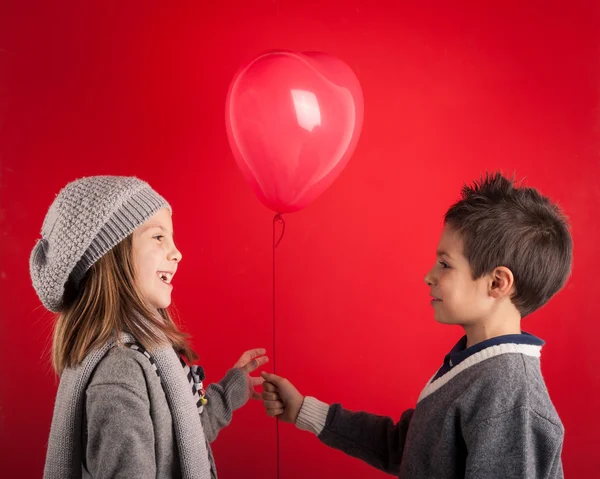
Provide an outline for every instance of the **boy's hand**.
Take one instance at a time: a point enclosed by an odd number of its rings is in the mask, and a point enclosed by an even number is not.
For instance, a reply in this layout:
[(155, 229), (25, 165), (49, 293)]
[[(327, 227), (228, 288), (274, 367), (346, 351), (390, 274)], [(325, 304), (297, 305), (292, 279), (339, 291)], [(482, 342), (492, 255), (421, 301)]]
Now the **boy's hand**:
[(295, 423), (303, 403), (304, 398), (294, 386), (286, 379), (273, 374), (262, 372), (262, 376), (264, 379), (262, 396), (267, 415), (277, 417), (284, 422)]
[(266, 350), (262, 348), (258, 348), (244, 352), (234, 367), (242, 369), (248, 376), (249, 397), (252, 399), (261, 400), (261, 394), (253, 388), (263, 383), (264, 379), (263, 378), (250, 376), (250, 373), (267, 363), (269, 359), (265, 356)]

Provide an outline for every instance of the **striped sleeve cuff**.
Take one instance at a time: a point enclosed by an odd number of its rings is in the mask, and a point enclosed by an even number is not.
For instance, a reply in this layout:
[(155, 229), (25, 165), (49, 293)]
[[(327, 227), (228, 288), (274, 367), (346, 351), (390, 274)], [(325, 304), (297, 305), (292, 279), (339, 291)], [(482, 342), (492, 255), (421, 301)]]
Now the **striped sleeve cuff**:
[(325, 425), (327, 416), (329, 409), (329, 405), (313, 397), (306, 396), (296, 421), (296, 425), (299, 429), (312, 432), (318, 436), (322, 431)]

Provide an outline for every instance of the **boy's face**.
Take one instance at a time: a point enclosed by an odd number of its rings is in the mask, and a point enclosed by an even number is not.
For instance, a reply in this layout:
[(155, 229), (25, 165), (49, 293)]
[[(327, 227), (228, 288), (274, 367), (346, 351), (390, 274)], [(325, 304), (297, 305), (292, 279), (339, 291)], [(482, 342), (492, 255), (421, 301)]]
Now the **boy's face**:
[(445, 226), (440, 238), (438, 246), (436, 263), (425, 277), (426, 284), (430, 287), (431, 301), (436, 321), (446, 324), (469, 325), (481, 320), (489, 314), (493, 302), (489, 292), (489, 278), (485, 275), (477, 280), (473, 279), (469, 262), (463, 254), (463, 243), (458, 234), (448, 226)]

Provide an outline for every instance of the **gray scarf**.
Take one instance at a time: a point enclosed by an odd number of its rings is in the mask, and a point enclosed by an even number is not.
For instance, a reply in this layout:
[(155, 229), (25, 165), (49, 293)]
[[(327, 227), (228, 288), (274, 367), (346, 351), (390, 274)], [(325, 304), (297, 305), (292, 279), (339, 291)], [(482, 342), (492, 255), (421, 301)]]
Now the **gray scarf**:
[[(77, 367), (65, 369), (61, 377), (54, 410), (44, 472), (44, 479), (75, 479), (82, 477), (82, 447), (81, 432), (86, 389), (94, 369), (109, 350), (117, 344), (117, 340), (111, 340), (99, 349), (92, 352)], [(179, 357), (171, 346), (166, 346), (152, 352), (171, 411), (183, 478), (188, 479), (210, 479), (210, 464), (201, 421), (188, 381), (183, 371)], [(134, 337), (123, 332), (118, 339), (122, 343), (135, 342)]]

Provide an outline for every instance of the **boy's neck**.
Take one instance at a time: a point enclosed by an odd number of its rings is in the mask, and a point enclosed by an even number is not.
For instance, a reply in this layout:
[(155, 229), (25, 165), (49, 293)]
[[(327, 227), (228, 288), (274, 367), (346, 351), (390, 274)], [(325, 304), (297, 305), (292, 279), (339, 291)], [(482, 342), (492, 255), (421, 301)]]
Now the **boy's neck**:
[(520, 319), (521, 321), (520, 315), (511, 315), (500, 321), (483, 321), (468, 325), (463, 325), (467, 338), (466, 349), (486, 340), (496, 337), (511, 334), (521, 334)]

